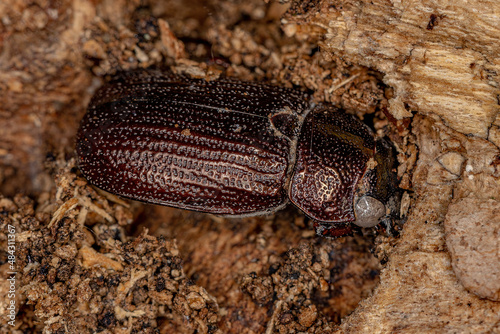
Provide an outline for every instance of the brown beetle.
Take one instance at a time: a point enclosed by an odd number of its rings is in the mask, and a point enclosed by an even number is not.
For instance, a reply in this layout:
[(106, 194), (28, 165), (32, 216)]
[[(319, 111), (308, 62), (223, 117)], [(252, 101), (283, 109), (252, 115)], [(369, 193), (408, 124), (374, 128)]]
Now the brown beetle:
[(107, 191), (135, 200), (221, 215), (246, 216), (271, 213), (284, 207), (290, 201), (315, 221), (316, 231), (323, 236), (339, 236), (350, 232), (350, 223), (365, 227), (373, 226), (386, 216), (386, 204), (395, 192), (395, 179), (392, 171), (394, 160), (390, 146), (383, 140), (376, 141), (371, 130), (356, 118), (330, 105), (314, 105), (306, 93), (286, 88), (228, 79), (209, 81), (184, 77), (167, 72), (151, 71), (139, 71), (121, 74), (97, 91), (80, 126), (77, 143), (80, 170), (92, 184)]

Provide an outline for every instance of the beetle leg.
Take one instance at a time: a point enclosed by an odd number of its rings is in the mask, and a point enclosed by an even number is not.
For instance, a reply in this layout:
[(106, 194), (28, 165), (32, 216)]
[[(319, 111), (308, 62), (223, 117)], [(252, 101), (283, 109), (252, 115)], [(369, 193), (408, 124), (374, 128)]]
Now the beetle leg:
[(314, 220), (314, 227), (317, 235), (322, 237), (333, 238), (337, 238), (342, 236), (351, 235), (353, 232), (351, 223), (332, 223), (334, 224), (326, 223), (322, 223)]

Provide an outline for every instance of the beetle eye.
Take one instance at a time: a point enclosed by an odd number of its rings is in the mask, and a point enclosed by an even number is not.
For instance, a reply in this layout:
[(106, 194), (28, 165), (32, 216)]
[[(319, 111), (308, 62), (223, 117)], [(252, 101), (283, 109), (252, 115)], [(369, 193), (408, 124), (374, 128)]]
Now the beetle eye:
[(381, 217), (385, 216), (385, 205), (381, 202), (373, 197), (366, 195), (358, 199), (355, 206), (355, 210), (356, 220), (352, 223), (361, 227), (372, 227), (378, 224)]

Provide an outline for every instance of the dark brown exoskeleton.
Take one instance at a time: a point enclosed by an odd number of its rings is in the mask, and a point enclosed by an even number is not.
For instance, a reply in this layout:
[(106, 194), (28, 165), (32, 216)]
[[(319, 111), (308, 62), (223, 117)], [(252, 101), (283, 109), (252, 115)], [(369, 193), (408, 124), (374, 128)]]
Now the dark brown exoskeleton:
[(314, 221), (318, 234), (325, 236), (339, 236), (350, 232), (351, 223), (364, 227), (376, 226), (388, 213), (385, 205), (395, 194), (394, 160), (391, 147), (384, 140), (376, 140), (371, 130), (356, 118), (330, 105), (314, 105), (306, 93), (291, 89), (228, 79), (209, 81), (184, 77), (167, 72), (151, 71), (138, 71), (119, 75), (96, 92), (80, 127), (77, 140), (78, 163), (83, 174), (93, 184), (107, 191), (135, 200), (221, 215), (246, 216), (270, 213), (282, 208), (290, 201)]

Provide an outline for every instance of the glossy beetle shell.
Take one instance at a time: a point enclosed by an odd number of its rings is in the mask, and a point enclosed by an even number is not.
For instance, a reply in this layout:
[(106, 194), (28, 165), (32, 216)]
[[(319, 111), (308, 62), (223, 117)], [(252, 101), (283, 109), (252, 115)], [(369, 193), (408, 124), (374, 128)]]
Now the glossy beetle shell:
[(313, 106), (307, 94), (291, 89), (227, 79), (208, 81), (201, 79), (191, 79), (168, 72), (140, 71), (120, 75), (99, 90), (93, 98), (78, 132), (77, 151), (81, 171), (91, 183), (107, 191), (129, 198), (146, 202), (224, 215), (253, 215), (273, 212), (287, 204), (289, 198), (299, 208), (321, 224), (354, 222), (356, 218), (354, 202), (356, 196), (377, 193), (377, 173), (375, 169), (367, 172), (368, 161), (376, 157), (376, 143), (370, 130), (357, 119), (331, 106)]

